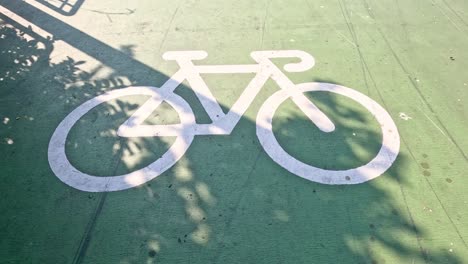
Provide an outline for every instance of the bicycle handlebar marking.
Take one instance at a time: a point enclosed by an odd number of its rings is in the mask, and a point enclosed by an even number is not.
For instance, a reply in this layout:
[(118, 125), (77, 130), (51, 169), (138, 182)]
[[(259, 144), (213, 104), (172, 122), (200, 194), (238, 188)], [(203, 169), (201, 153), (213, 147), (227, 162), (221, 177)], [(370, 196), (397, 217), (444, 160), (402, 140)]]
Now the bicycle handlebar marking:
[[(367, 96), (347, 87), (326, 83), (309, 83), (295, 84), (279, 69), (271, 62), (271, 58), (299, 58), (300, 62), (286, 64), (283, 69), (287, 72), (300, 72), (308, 70), (315, 65), (314, 57), (303, 51), (293, 50), (281, 50), (277, 51), (253, 51), (250, 56), (258, 63), (249, 65), (194, 65), (192, 61), (206, 58), (207, 53), (203, 51), (174, 51), (164, 53), (163, 58), (167, 60), (174, 60), (181, 68), (159, 88), (153, 87), (130, 87), (111, 91), (86, 101), (75, 109), (58, 125), (49, 143), (48, 156), (50, 166), (55, 175), (66, 184), (82, 191), (97, 192), (119, 191), (140, 185), (158, 176), (171, 167), (183, 156), (196, 135), (229, 135), (258, 93), (269, 78), (273, 79), (281, 89), (268, 98), (259, 110), (256, 122), (256, 134), (266, 153), (277, 163), (290, 172), (308, 180), (325, 184), (356, 184), (366, 182), (383, 174), (394, 162), (399, 152), (400, 140), (396, 125), (388, 113), (377, 103)], [(303, 94), (311, 91), (327, 91), (348, 97), (359, 103), (372, 113), (381, 126), (383, 137), (382, 147), (375, 158), (361, 167), (338, 171), (321, 169), (301, 162), (290, 155), (279, 145), (272, 131), (272, 121), (274, 113), (281, 103), (290, 98), (318, 128), (324, 132), (332, 132), (335, 128), (333, 122)], [(120, 97), (130, 95), (145, 95), (151, 97), (118, 128), (117, 135), (121, 137), (151, 137), (176, 136), (175, 142), (163, 156), (146, 167), (124, 175), (101, 177), (91, 175), (81, 172), (72, 165), (66, 156), (65, 147), (67, 136), (74, 124), (88, 112), (98, 105)], [(219, 104), (200, 75), (202, 73), (252, 73), (256, 74), (226, 115)], [(211, 119), (212, 124), (197, 124), (191, 106), (174, 91), (184, 80), (188, 81)], [(160, 104), (165, 101), (173, 107), (179, 115), (181, 123), (169, 125), (143, 125), (143, 123)]]

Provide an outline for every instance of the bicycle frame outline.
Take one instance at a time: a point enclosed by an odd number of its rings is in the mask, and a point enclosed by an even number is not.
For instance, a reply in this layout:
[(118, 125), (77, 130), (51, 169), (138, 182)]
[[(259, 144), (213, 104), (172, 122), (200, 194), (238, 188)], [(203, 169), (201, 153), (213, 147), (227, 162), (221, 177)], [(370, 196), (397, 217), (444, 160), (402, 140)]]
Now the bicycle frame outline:
[[(281, 89), (286, 89), (295, 103), (300, 107), (306, 108), (308, 111), (303, 111), (312, 122), (321, 130), (325, 132), (330, 132), (334, 130), (334, 125), (304, 94), (299, 92), (286, 75), (271, 62), (270, 58), (292, 58), (296, 57), (300, 59), (300, 63), (290, 63), (285, 65), (284, 69), (289, 72), (302, 72), (314, 67), (315, 61), (311, 55), (302, 51), (294, 50), (285, 50), (281, 51), (268, 51), (252, 52), (251, 56), (259, 63), (257, 64), (231, 65), (194, 65), (192, 61), (204, 59), (208, 54), (203, 51), (179, 51), (167, 52), (162, 56), (166, 60), (175, 60), (181, 68), (174, 75), (159, 88), (158, 92), (166, 95), (171, 94), (186, 79), (213, 123), (209, 124), (153, 125), (141, 125), (158, 106), (164, 98), (151, 98), (143, 105), (125, 122), (119, 128), (117, 134), (122, 137), (139, 137), (172, 136), (182, 133), (189, 133), (195, 135), (226, 135), (230, 134), (269, 78), (273, 79)], [(231, 108), (229, 112), (225, 114), (200, 74), (215, 74), (217, 73), (252, 73), (256, 74)]]

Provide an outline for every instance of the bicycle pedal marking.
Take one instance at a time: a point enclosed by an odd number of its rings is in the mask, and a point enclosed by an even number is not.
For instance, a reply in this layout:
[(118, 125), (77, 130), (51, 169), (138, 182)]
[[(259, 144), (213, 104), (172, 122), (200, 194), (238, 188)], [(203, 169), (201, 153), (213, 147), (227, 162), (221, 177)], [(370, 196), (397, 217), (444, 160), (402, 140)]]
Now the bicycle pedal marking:
[[(250, 56), (258, 63), (246, 65), (195, 65), (192, 61), (204, 59), (208, 54), (203, 51), (187, 51), (167, 52), (162, 56), (166, 60), (174, 60), (181, 67), (170, 79), (160, 87), (130, 87), (114, 90), (90, 99), (79, 106), (66, 116), (58, 126), (51, 137), (48, 150), (48, 158), (51, 169), (60, 180), (70, 186), (83, 191), (94, 192), (103, 192), (124, 190), (143, 184), (158, 176), (171, 167), (184, 155), (196, 135), (226, 135), (230, 134), (255, 97), (269, 78), (276, 82), (281, 89), (268, 98), (259, 110), (256, 121), (256, 134), (266, 153), (279, 165), (294, 174), (308, 180), (325, 184), (356, 184), (366, 182), (383, 174), (394, 163), (399, 151), (400, 139), (396, 125), (385, 109), (372, 99), (353, 89), (338, 85), (326, 83), (309, 83), (295, 84), (278, 68), (271, 62), (271, 58), (299, 58), (300, 62), (287, 64), (282, 68), (287, 72), (299, 72), (308, 70), (315, 65), (314, 57), (303, 51), (293, 50), (253, 51)], [(345, 96), (359, 103), (370, 112), (381, 125), (382, 133), (382, 146), (376, 156), (368, 163), (359, 167), (346, 170), (327, 170), (303, 163), (287, 153), (280, 145), (274, 135), (272, 128), (272, 120), (275, 112), (286, 99), (290, 98), (317, 127), (324, 132), (332, 132), (335, 128), (333, 122), (303, 94), (314, 91), (329, 92)], [(68, 159), (65, 152), (65, 146), (68, 134), (76, 122), (98, 105), (122, 97), (131, 95), (143, 95), (151, 97), (125, 121), (117, 130), (117, 135), (121, 137), (152, 137), (175, 136), (176, 140), (160, 158), (143, 168), (123, 175), (102, 177), (95, 176), (84, 173), (75, 168)], [(226, 115), (221, 107), (200, 75), (202, 73), (256, 73), (254, 77)], [(196, 124), (193, 111), (188, 102), (173, 92), (184, 80), (188, 81), (212, 121), (212, 124)], [(180, 124), (166, 125), (143, 125), (143, 123), (162, 102), (167, 102), (179, 114)]]

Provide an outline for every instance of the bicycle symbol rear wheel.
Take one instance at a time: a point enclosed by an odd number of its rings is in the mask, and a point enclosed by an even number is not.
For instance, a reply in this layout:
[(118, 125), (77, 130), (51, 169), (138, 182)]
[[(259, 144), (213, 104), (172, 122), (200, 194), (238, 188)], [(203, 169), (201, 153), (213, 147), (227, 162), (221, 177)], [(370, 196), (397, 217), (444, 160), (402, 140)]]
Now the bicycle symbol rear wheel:
[(193, 140), (194, 135), (190, 133), (186, 133), (182, 130), (176, 134), (176, 140), (162, 157), (147, 166), (143, 168), (124, 175), (100, 177), (87, 174), (80, 171), (73, 166), (68, 159), (65, 150), (65, 146), (68, 134), (77, 121), (96, 106), (114, 99), (125, 96), (138, 95), (144, 95), (158, 98), (162, 101), (165, 101), (175, 109), (179, 116), (181, 123), (189, 126), (195, 123), (195, 118), (192, 110), (186, 101), (176, 94), (162, 95), (159, 88), (151, 87), (130, 87), (122, 89), (114, 90), (93, 98), (82, 104), (71, 112), (59, 125), (54, 132), (49, 144), (48, 153), (49, 164), (52, 170), (61, 181), (72, 187), (83, 191), (94, 192), (106, 192), (123, 190), (135, 187), (149, 181), (161, 174), (172, 166), (183, 156)]
[(346, 170), (328, 170), (316, 167), (302, 162), (287, 153), (280, 145), (275, 137), (272, 127), (273, 116), (278, 108), (290, 95), (287, 90), (283, 89), (278, 91), (267, 99), (259, 111), (257, 118), (257, 136), (262, 146), (269, 156), (277, 163), (288, 171), (308, 180), (320, 183), (333, 185), (338, 184), (357, 184), (365, 182), (375, 178), (384, 173), (392, 164), (398, 155), (400, 144), (400, 139), (396, 125), (388, 113), (376, 102), (367, 96), (352, 89), (338, 85), (326, 83), (305, 83), (296, 85), (296, 88), (302, 92), (324, 91), (334, 93), (345, 96), (357, 102), (366, 108), (374, 117), (381, 126), (382, 134), (382, 146), (376, 156), (368, 163), (359, 167)]

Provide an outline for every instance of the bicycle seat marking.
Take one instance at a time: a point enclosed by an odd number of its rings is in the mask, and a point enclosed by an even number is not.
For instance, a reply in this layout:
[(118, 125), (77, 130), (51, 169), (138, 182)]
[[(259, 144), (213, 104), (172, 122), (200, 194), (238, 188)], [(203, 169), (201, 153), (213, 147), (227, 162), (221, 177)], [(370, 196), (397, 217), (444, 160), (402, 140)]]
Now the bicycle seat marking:
[[(295, 84), (270, 60), (274, 58), (299, 58), (300, 62), (287, 64), (282, 68), (287, 72), (302, 72), (311, 69), (315, 63), (314, 58), (306, 52), (297, 50), (252, 51), (251, 56), (257, 64), (237, 65), (194, 65), (193, 60), (201, 60), (207, 57), (207, 53), (203, 51), (171, 51), (163, 54), (164, 60), (173, 60), (180, 66), (179, 70), (160, 87), (128, 87), (111, 91), (88, 100), (75, 109), (58, 125), (51, 138), (48, 150), (48, 158), (51, 169), (58, 178), (66, 184), (79, 190), (91, 192), (106, 192), (123, 190), (138, 186), (151, 180), (160, 175), (171, 167), (184, 155), (196, 135), (229, 135), (233, 130), (247, 109), (266, 82), (270, 78), (276, 82), (280, 89), (268, 98), (261, 107), (256, 118), (256, 133), (262, 147), (272, 160), (290, 172), (305, 179), (324, 184), (359, 184), (378, 177), (391, 167), (398, 154), (400, 146), (400, 139), (396, 125), (387, 111), (376, 102), (358, 91), (336, 84), (314, 82)], [(272, 130), (272, 121), (276, 110), (286, 99), (291, 99), (313, 124), (325, 133), (334, 131), (335, 125), (317, 106), (303, 94), (312, 91), (329, 92), (345, 96), (357, 102), (368, 110), (382, 127), (382, 145), (376, 156), (366, 164), (359, 167), (345, 170), (333, 170), (320, 168), (301, 162), (286, 152), (279, 144)], [(149, 96), (148, 100), (142, 105), (118, 128), (117, 135), (121, 137), (152, 137), (175, 136), (176, 140), (160, 158), (143, 168), (124, 175), (102, 177), (90, 175), (80, 171), (71, 164), (65, 152), (65, 147), (68, 134), (76, 122), (92, 109), (101, 104), (117, 98), (132, 95), (142, 95)], [(200, 75), (209, 73), (254, 73), (255, 75), (226, 115), (221, 107)], [(188, 103), (173, 91), (186, 79), (212, 121), (210, 124), (196, 124), (193, 111)], [(144, 125), (143, 123), (162, 102), (167, 102), (179, 115), (180, 123), (167, 125)]]

